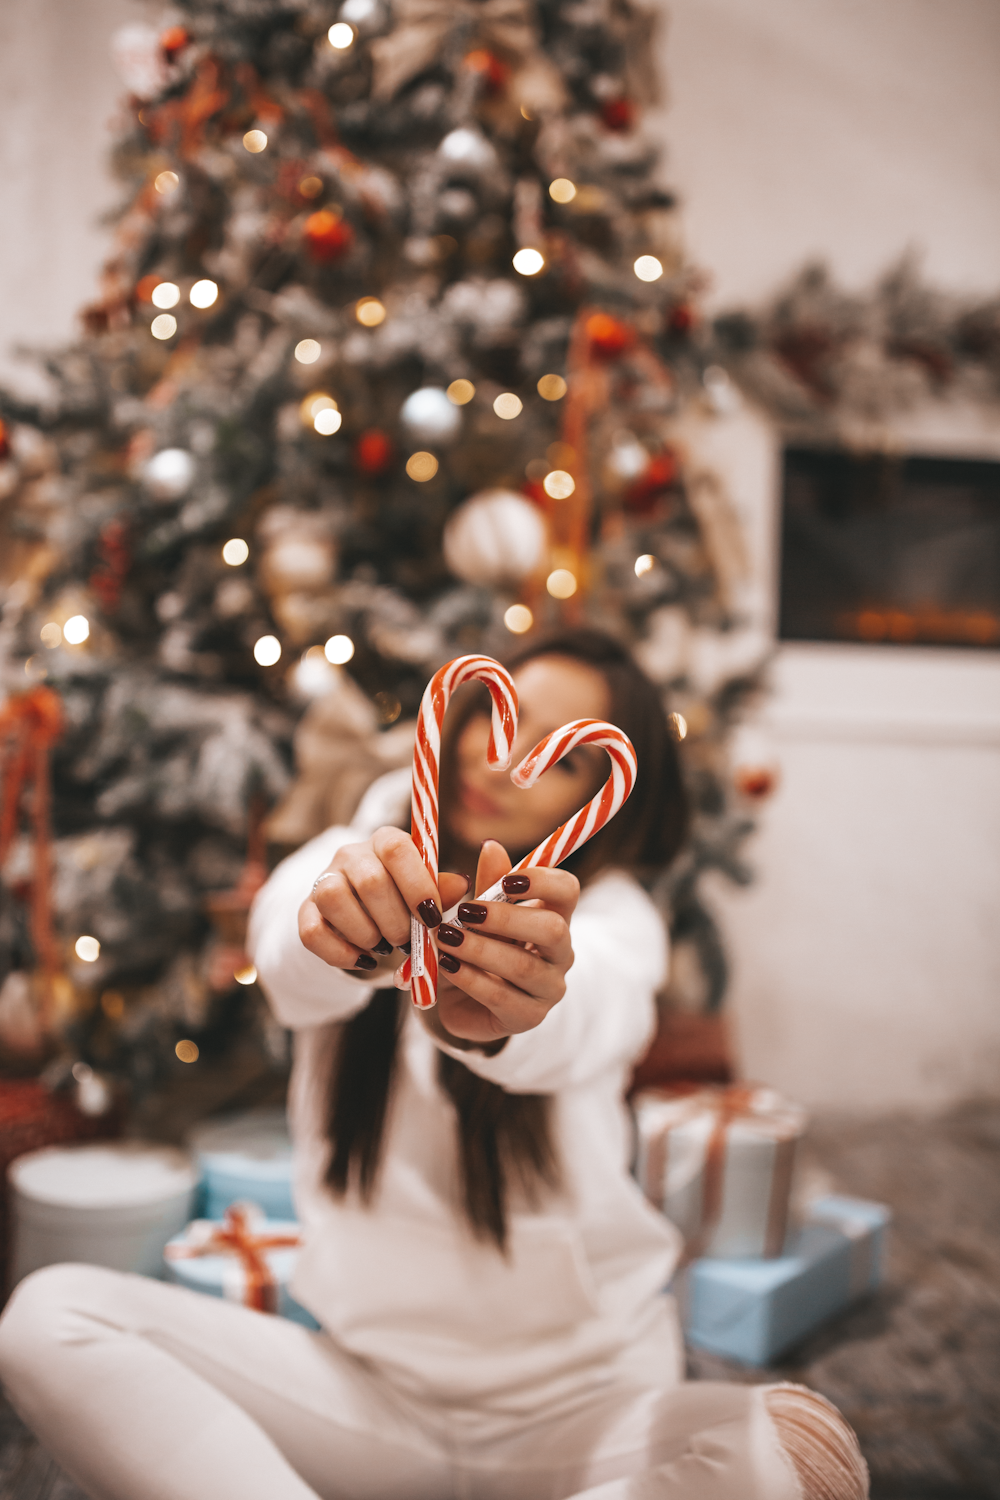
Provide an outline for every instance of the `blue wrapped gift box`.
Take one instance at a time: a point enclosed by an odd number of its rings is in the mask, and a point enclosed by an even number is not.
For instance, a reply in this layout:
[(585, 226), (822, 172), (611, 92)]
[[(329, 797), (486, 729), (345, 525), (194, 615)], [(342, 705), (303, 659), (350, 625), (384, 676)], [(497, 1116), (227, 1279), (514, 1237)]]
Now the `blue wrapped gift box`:
[(805, 1224), (790, 1234), (781, 1257), (773, 1259), (698, 1259), (682, 1272), (673, 1284), (684, 1318), (686, 1338), (694, 1345), (751, 1365), (766, 1365), (856, 1299), (875, 1289), (881, 1282), (885, 1231), (891, 1216), (884, 1205), (830, 1194), (810, 1204)]
[(293, 1167), (292, 1145), (283, 1108), (264, 1108), (205, 1122), (189, 1133), (187, 1144), (195, 1157), (200, 1175), (199, 1215), (211, 1219), (221, 1219), (227, 1207), (234, 1202), (251, 1201), (259, 1205), (270, 1219), (295, 1219), (292, 1195)]
[[(164, 1279), (201, 1293), (242, 1303), (248, 1302), (246, 1273), (238, 1255), (232, 1252), (213, 1253), (211, 1238), (215, 1232), (231, 1229), (232, 1221), (196, 1220), (169, 1241), (164, 1251)], [(313, 1330), (320, 1326), (310, 1313), (293, 1298), (288, 1290), (297, 1262), (299, 1247), (297, 1243), (262, 1249), (271, 1281), (268, 1310)], [(265, 1240), (272, 1237), (299, 1240), (300, 1226), (293, 1221), (266, 1220), (251, 1203), (237, 1206), (248, 1211), (247, 1231), (253, 1240)]]

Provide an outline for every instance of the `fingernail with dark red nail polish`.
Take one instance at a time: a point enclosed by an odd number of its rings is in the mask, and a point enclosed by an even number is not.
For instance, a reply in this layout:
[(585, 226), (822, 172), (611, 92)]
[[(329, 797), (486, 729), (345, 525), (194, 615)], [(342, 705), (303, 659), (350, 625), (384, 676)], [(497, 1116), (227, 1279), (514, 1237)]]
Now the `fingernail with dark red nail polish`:
[(457, 917), (461, 923), (477, 924), (485, 922), (488, 914), (487, 905), (480, 903), (461, 903), (458, 908)]
[(442, 922), (442, 914), (436, 902), (430, 897), (417, 904), (417, 913), (427, 928), (435, 928)]
[(393, 951), (393, 945), (383, 938), (372, 946), (372, 952), (385, 957)]
[(443, 923), (437, 930), (437, 938), (439, 943), (443, 943), (451, 947), (458, 947), (463, 943), (465, 934), (459, 929), (448, 923)]
[(530, 879), (527, 875), (519, 874), (510, 874), (502, 878), (502, 891), (508, 895), (523, 895), (530, 889)]
[(396, 945), (400, 951), (404, 952), (408, 957), (411, 952), (411, 941), (407, 941)]
[(441, 968), (450, 973), (457, 973), (461, 966), (460, 961), (453, 955), (447, 952), (443, 952), (439, 954), (439, 964)]
[(370, 970), (377, 968), (377, 960), (370, 954), (363, 952), (359, 954), (352, 967), (357, 969)]

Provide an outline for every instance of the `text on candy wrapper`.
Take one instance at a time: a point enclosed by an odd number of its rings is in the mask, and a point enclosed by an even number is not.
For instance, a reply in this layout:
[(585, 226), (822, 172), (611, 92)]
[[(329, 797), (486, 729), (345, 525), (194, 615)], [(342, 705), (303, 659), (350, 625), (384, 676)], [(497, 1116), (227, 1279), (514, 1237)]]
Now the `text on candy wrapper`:
[(425, 938), (425, 928), (414, 920), (411, 924), (411, 974), (416, 977), (424, 977), (426, 973), (424, 948)]

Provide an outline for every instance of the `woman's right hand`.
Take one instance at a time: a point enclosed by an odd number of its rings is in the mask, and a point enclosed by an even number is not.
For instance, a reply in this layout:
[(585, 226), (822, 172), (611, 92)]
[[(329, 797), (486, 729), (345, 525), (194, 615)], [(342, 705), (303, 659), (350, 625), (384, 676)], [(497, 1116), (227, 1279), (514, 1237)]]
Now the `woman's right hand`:
[(408, 952), (411, 915), (432, 929), (441, 923), (443, 912), (464, 896), (469, 883), (463, 875), (442, 873), (437, 887), (428, 873), (410, 835), (394, 827), (378, 828), (370, 840), (341, 846), (299, 910), (298, 927), (303, 946), (330, 965), (370, 980), (380, 960), (395, 948)]

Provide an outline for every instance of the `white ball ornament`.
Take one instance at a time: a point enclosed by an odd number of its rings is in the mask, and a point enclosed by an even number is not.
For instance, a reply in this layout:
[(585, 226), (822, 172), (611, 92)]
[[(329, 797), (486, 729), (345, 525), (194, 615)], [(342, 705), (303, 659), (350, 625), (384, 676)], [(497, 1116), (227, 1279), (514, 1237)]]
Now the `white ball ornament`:
[(157, 499), (166, 500), (178, 499), (188, 491), (195, 477), (196, 463), (191, 453), (182, 448), (169, 448), (158, 451), (145, 465), (143, 474), (146, 485)]
[(444, 558), (451, 573), (469, 584), (488, 587), (518, 584), (542, 566), (546, 558), (548, 537), (544, 520), (535, 506), (522, 495), (502, 489), (491, 489), (476, 494), (456, 509), (446, 524), (443, 541)]
[(497, 163), (496, 151), (488, 139), (478, 131), (465, 127), (459, 127), (448, 133), (441, 141), (438, 147), (438, 155), (453, 169), (464, 169), (475, 174), (484, 173), (492, 169)]
[(413, 392), (403, 404), (400, 414), (401, 420), (411, 437), (429, 445), (444, 445), (454, 440), (461, 430), (462, 418), (460, 409), (448, 397), (444, 390), (436, 387), (425, 387)]

